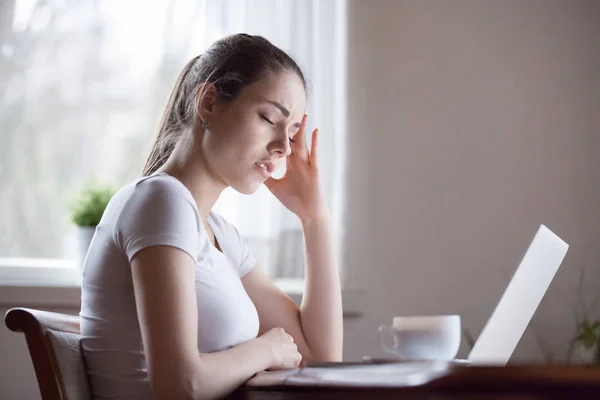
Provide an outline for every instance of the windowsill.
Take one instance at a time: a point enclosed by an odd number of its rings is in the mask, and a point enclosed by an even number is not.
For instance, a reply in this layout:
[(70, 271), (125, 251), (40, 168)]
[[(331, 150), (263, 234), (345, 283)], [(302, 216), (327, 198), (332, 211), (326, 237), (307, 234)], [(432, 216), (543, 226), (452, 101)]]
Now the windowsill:
[[(79, 309), (81, 300), (80, 273), (74, 262), (49, 260), (11, 259), (0, 259), (0, 307), (62, 308), (69, 309)], [(344, 318), (355, 318), (362, 316), (363, 292), (357, 289), (343, 289), (342, 293), (344, 313)], [(275, 284), (291, 298), (296, 304), (300, 304), (304, 288), (304, 283), (302, 279), (274, 279)]]

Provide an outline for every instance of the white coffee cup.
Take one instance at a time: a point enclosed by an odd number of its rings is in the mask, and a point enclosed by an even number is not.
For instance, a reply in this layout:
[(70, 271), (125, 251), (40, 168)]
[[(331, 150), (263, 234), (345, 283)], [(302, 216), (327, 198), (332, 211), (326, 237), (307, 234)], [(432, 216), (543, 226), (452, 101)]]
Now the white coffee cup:
[[(460, 315), (444, 315), (437, 316), (394, 317), (392, 325), (381, 325), (378, 330), (378, 337), (381, 348), (389, 354), (402, 359), (413, 360), (451, 360), (456, 357), (461, 343), (461, 328)], [(391, 346), (386, 342), (386, 336), (391, 337), (393, 342)]]

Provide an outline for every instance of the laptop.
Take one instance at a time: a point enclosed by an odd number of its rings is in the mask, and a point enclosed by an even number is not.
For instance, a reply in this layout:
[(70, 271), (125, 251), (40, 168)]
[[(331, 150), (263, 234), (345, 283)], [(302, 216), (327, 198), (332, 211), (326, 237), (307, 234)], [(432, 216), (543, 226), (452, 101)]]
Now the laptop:
[(494, 365), (505, 366), (509, 360), (549, 286), (562, 262), (570, 246), (544, 225), (541, 225), (534, 237), (522, 260), (490, 318), (479, 336), (468, 357), (468, 362), (472, 365)]
[[(570, 246), (544, 225), (540, 226), (522, 260), (490, 318), (479, 336), (466, 360), (456, 359), (451, 362), (456, 364), (504, 366), (508, 362), (534, 314), (563, 260)], [(398, 363), (397, 359), (376, 359), (364, 356), (361, 362), (344, 362), (340, 363), (312, 362), (305, 365), (312, 367), (331, 367), (373, 364)]]

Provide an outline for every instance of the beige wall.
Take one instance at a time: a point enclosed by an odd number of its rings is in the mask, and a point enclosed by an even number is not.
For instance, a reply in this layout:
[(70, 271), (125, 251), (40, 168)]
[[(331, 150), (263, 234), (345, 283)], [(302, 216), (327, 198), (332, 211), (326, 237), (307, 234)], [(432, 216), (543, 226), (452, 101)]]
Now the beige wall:
[[(468, 328), (478, 335), (540, 223), (544, 223), (571, 244), (570, 251), (535, 318), (535, 324), (549, 343), (568, 338), (573, 328), (573, 313), (567, 302), (574, 299), (579, 268), (586, 267), (595, 280), (588, 289), (599, 291), (600, 263), (600, 2), (563, 0), (447, 1), (349, 0), (349, 110), (349, 162), (346, 253), (347, 283), (367, 289), (365, 318), (346, 324), (346, 359), (354, 359), (366, 354), (376, 354), (374, 331), (378, 325), (396, 315), (459, 313)], [(532, 331), (528, 331), (513, 356), (517, 360), (540, 360), (542, 356)]]

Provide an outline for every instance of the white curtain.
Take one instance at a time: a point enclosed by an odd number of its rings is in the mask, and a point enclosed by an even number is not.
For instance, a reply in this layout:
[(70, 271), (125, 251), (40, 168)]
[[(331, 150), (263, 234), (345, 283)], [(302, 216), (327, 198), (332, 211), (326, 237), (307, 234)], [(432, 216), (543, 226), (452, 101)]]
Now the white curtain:
[[(92, 176), (120, 186), (138, 176), (172, 84), (185, 63), (224, 35), (242, 32), (262, 35), (294, 57), (305, 73), (310, 91), (308, 104), (309, 128), (319, 127), (321, 134), (320, 162), (323, 182), (334, 219), (337, 238), (341, 233), (344, 140), (345, 34), (345, 0), (60, 0), (2, 0), (0, 7), (0, 182), (0, 257), (31, 257), (58, 258), (71, 256), (67, 200), (77, 186)], [(252, 248), (261, 265), (272, 277), (300, 277), (303, 272), (303, 244), (299, 222), (263, 186), (253, 196), (243, 196), (228, 190), (218, 201), (215, 209), (237, 226)]]
[[(319, 127), (321, 134), (320, 164), (323, 182), (328, 199), (338, 225), (341, 208), (339, 203), (342, 180), (344, 134), (342, 125), (343, 113), (343, 70), (344, 33), (343, 29), (344, 5), (342, 1), (328, 0), (207, 0), (202, 17), (206, 23), (204, 33), (207, 44), (225, 35), (240, 32), (244, 32), (263, 36), (290, 54), (302, 68), (308, 81), (309, 95), (307, 110), (309, 117), (308, 136), (312, 132), (312, 128)], [(294, 278), (303, 276), (304, 270), (303, 238), (299, 220), (279, 203), (263, 184), (253, 196), (243, 196), (231, 190), (224, 192), (215, 209), (237, 226), (252, 248), (261, 265), (274, 277)], [(280, 176), (285, 172), (283, 168), (274, 175)]]

